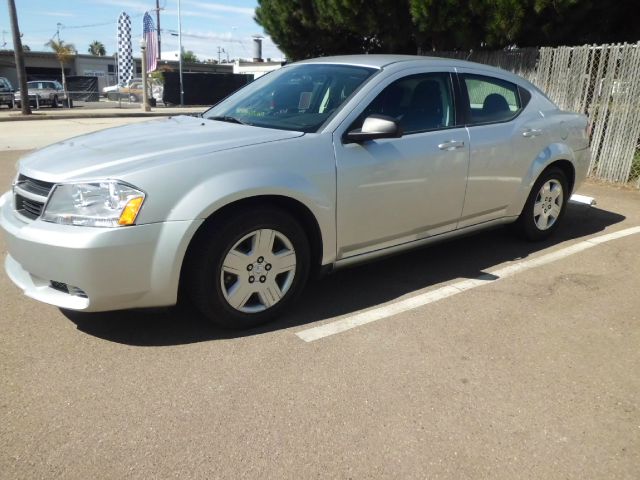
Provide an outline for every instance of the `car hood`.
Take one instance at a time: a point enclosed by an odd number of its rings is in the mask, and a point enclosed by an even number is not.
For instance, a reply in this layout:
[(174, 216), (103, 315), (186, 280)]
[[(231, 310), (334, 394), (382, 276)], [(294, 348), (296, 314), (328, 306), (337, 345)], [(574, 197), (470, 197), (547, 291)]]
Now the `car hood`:
[(192, 156), (197, 157), (211, 153), (263, 143), (278, 141), (303, 136), (302, 132), (271, 129), (229, 123), (188, 116), (179, 116), (135, 124), (130, 124), (72, 138), (41, 149), (25, 157), (20, 161), (19, 170), (23, 175), (50, 182), (103, 177), (116, 178), (131, 171)]

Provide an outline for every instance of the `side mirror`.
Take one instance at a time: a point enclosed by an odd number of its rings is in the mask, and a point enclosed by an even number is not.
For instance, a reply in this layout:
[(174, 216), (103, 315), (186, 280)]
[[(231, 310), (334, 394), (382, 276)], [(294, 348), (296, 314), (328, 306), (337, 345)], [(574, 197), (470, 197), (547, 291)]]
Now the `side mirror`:
[(388, 116), (377, 114), (373, 114), (365, 118), (362, 128), (353, 130), (346, 134), (345, 138), (348, 143), (360, 143), (369, 140), (384, 138), (399, 138), (403, 134), (402, 129), (398, 123), (394, 118)]

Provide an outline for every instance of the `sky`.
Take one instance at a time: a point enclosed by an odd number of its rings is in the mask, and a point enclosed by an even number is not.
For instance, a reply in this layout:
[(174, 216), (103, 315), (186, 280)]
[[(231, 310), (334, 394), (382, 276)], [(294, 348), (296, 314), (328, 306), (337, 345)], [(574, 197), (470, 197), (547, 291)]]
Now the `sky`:
[[(117, 49), (117, 19), (122, 11), (130, 15), (132, 22), (132, 43), (135, 56), (139, 55), (139, 40), (142, 36), (142, 17), (145, 11), (150, 11), (155, 22), (155, 0), (15, 0), (23, 45), (28, 45), (32, 51), (50, 51), (44, 44), (56, 34), (60, 23), (60, 39), (74, 44), (79, 53), (87, 53), (90, 42), (97, 40), (104, 44), (108, 55), (113, 55)], [(263, 58), (282, 59), (283, 55), (253, 18), (257, 2), (253, 0), (218, 0), (213, 2), (205, 0), (181, 0), (182, 34), (183, 49), (194, 51), (199, 60), (218, 59), (218, 47), (225, 50), (221, 57), (252, 59), (252, 35), (263, 35)], [(178, 45), (178, 0), (159, 0), (161, 11), (161, 46), (163, 59), (177, 59)], [(0, 49), (13, 49), (7, 2), (2, 2), (0, 21)]]

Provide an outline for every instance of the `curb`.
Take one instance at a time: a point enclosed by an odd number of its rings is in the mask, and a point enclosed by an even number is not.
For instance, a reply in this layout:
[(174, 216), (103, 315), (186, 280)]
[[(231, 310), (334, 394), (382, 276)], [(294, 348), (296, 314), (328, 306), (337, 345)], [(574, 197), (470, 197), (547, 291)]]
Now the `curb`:
[(157, 117), (163, 117), (183, 115), (192, 116), (196, 116), (203, 112), (186, 111), (188, 112), (133, 112), (111, 113), (99, 113), (77, 114), (61, 115), (39, 114), (35, 113), (30, 115), (24, 116), (18, 114), (15, 116), (0, 117), (0, 122), (21, 121), (55, 120), (76, 119), (107, 118)]

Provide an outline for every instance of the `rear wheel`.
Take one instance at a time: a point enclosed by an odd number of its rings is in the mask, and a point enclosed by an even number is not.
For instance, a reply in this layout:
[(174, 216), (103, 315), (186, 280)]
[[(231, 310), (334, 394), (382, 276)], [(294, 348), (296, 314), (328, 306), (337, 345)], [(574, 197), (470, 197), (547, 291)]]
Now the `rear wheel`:
[(215, 224), (201, 235), (190, 253), (187, 276), (188, 293), (200, 311), (211, 321), (228, 328), (247, 328), (267, 322), (282, 313), (302, 290), (308, 277), (310, 258), (308, 241), (303, 230), (296, 220), (284, 212), (270, 209), (260, 209), (241, 213), (221, 223)]
[(569, 193), (567, 180), (563, 170), (553, 167), (542, 173), (534, 185), (531, 191), (520, 216), (515, 224), (516, 231), (527, 240), (537, 241), (546, 239), (557, 229), (564, 214)]

